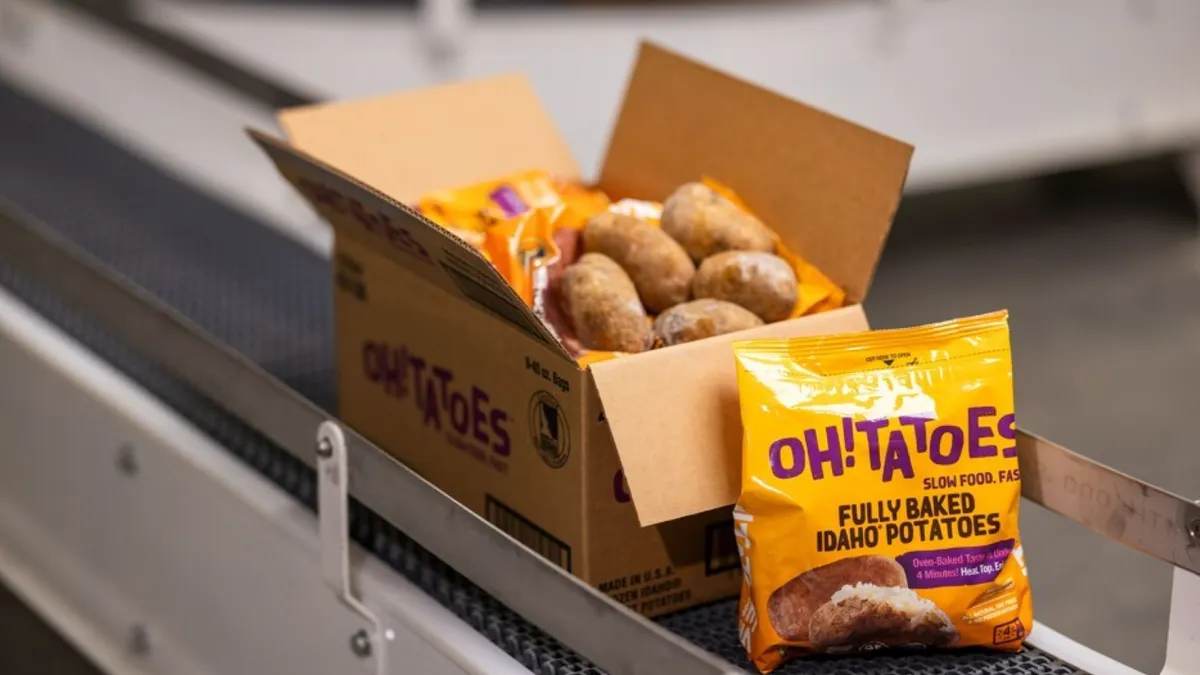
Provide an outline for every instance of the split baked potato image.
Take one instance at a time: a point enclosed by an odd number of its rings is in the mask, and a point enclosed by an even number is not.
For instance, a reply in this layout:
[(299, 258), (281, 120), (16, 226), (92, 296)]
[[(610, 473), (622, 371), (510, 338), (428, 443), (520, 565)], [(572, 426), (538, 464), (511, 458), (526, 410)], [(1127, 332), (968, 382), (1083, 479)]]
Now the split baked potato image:
[(791, 642), (809, 642), (809, 623), (817, 609), (828, 602), (834, 594), (846, 586), (861, 583), (867, 583), (887, 587), (907, 587), (907, 579), (903, 567), (891, 557), (875, 555), (866, 555), (846, 558), (812, 569), (797, 576), (773, 592), (768, 601), (768, 615), (773, 628), (784, 639)]
[(900, 647), (916, 645), (944, 648), (957, 642), (957, 633), (949, 617), (933, 603), (909, 589), (903, 567), (891, 557), (868, 555), (842, 559), (800, 574), (774, 592), (768, 600), (768, 614), (772, 627), (784, 639), (790, 642), (809, 643), (814, 651), (838, 651), (868, 646), (883, 647)]
[(815, 611), (810, 619), (809, 636), (814, 651), (827, 651), (869, 645), (879, 647), (900, 647), (916, 645), (931, 647), (948, 647), (957, 640), (957, 633), (949, 617), (933, 603), (905, 587), (885, 587), (860, 583), (844, 587), (834, 594), (830, 600)]

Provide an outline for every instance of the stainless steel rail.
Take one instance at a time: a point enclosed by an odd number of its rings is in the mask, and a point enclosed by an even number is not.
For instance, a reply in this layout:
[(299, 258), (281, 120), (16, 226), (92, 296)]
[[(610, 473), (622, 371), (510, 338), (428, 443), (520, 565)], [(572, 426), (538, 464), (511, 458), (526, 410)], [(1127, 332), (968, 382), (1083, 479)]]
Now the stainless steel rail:
[(1022, 431), (1017, 433), (1023, 497), (1105, 536), (1180, 568), (1200, 574), (1200, 505), (1090, 459), (1037, 436)]
[[(506, 535), (352, 431), (343, 427), (347, 441), (350, 492), (355, 498), (521, 616), (612, 675), (660, 675), (664, 673), (690, 673), (698, 675), (731, 675), (739, 669), (612, 601)], [(9, 203), (0, 200), (0, 250), (9, 263), (59, 294), (151, 359), (309, 465), (314, 468), (316, 428), (330, 416), (237, 353), (216, 342), (186, 318), (114, 274), (86, 253)]]

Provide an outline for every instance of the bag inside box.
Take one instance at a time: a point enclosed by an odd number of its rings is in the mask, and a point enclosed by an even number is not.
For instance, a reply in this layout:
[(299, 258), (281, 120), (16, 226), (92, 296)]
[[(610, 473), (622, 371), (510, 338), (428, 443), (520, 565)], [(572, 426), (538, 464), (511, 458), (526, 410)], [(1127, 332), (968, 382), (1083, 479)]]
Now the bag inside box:
[[(737, 497), (740, 443), (734, 367), (729, 345), (733, 340), (865, 330), (862, 306), (898, 204), (912, 153), (912, 146), (725, 74), (654, 45), (642, 43), (596, 186), (612, 197), (661, 201), (678, 186), (709, 175), (735, 190), (790, 249), (800, 253), (847, 292), (848, 307), (594, 364), (588, 369), (599, 392), (641, 525), (647, 526), (731, 504)], [(370, 242), (392, 261), (477, 306), (481, 304), (463, 285), (464, 276), (505, 299), (502, 311), (485, 306), (491, 314), (553, 348), (568, 361), (575, 361), (480, 253), (410, 209), (428, 191), (479, 182), (534, 167), (574, 181), (582, 174), (528, 80), (518, 75), (504, 75), (362, 100), (330, 103), (282, 111), (278, 117), (289, 143), (251, 131), (286, 177), (342, 235)]]

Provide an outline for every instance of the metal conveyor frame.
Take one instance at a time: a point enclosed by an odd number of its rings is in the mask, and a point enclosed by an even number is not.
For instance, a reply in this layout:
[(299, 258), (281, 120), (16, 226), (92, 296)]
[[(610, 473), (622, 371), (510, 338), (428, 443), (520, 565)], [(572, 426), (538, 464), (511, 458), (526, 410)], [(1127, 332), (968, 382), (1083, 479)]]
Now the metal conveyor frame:
[[(662, 628), (634, 614), (551, 565), (464, 508), (350, 430), (344, 429), (350, 493), (522, 616), (608, 672), (617, 675), (654, 672), (731, 673), (734, 667)], [(107, 271), (85, 253), (9, 206), (0, 215), (0, 246), (21, 269), (78, 305), (140, 350), (312, 467), (316, 464), (315, 432), (321, 424), (338, 422), (240, 356), (213, 341), (179, 315)], [(1053, 444), (1026, 434), (1021, 442), (1026, 497), (1180, 567), (1186, 582), (1200, 566), (1195, 542), (1200, 536), (1200, 506), (1146, 485)], [(1122, 529), (1105, 532), (1104, 508), (1113, 514), (1117, 502), (1134, 513), (1166, 514)], [(1194, 625), (1173, 625), (1173, 646), (1195, 643)], [(1121, 672), (1123, 667), (1102, 658), (1081, 656), (1093, 662), (1092, 672)], [(1196, 600), (1184, 597), (1175, 603), (1185, 615)], [(1091, 498), (1082, 500), (1080, 485), (1089, 485)], [(1100, 494), (1121, 496), (1120, 500), (1095, 498)], [(1190, 586), (1177, 580), (1180, 593)], [(1074, 493), (1062, 487), (1074, 483)]]

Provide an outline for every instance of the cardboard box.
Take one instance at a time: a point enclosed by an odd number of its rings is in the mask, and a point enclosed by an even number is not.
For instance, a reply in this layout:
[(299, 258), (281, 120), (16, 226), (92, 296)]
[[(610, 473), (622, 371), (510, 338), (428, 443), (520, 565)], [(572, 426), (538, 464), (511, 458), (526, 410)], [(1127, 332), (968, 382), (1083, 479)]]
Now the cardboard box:
[[(283, 174), (334, 227), (339, 398), (342, 419), (451, 495), (539, 553), (643, 614), (656, 615), (738, 593), (738, 565), (728, 507), (738, 497), (741, 435), (731, 340), (758, 336), (787, 336), (864, 330), (868, 324), (859, 305), (748, 331), (607, 361), (582, 370), (494, 269), (475, 250), (405, 207), (430, 190), (479, 182), (518, 170), (540, 168), (575, 179), (581, 173), (526, 79), (502, 76), (382, 97), (283, 111), (279, 117), (289, 142), (251, 132)], [(789, 244), (842, 286), (855, 304), (865, 297), (901, 193), (913, 149), (900, 142), (751, 85), (651, 45), (642, 45), (598, 184), (612, 196), (662, 200), (678, 185), (708, 175), (732, 187)]]

